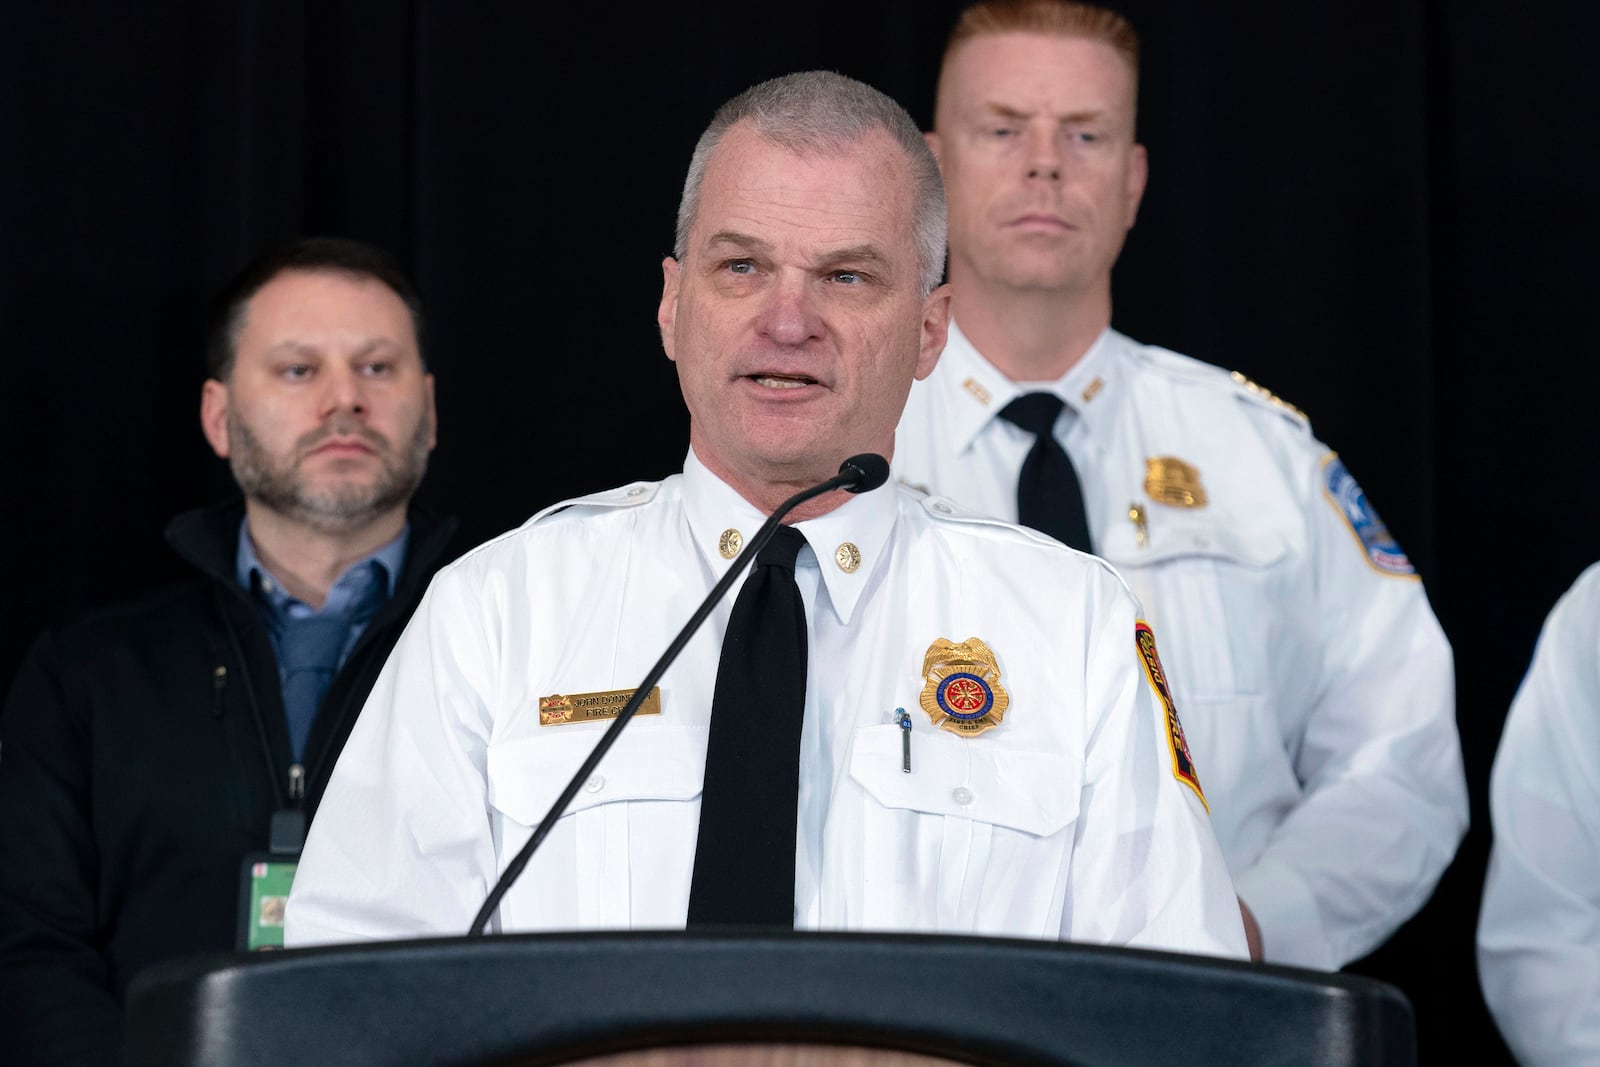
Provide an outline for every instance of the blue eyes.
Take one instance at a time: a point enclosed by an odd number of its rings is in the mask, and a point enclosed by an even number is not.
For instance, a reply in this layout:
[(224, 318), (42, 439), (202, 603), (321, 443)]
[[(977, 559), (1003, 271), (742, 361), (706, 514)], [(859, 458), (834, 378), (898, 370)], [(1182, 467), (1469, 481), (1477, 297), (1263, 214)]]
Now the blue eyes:
[[(1065, 136), (1068, 141), (1086, 144), (1093, 144), (1099, 142), (1103, 136), (1097, 131), (1085, 130), (1066, 131)], [(1014, 127), (1000, 127), (989, 130), (990, 136), (997, 139), (1015, 139), (1022, 131)]]
[[(867, 275), (859, 271), (842, 269), (828, 272), (825, 276), (828, 281), (851, 287), (863, 284), (868, 280)], [(722, 266), (726, 271), (737, 276), (746, 277), (759, 273), (756, 265), (749, 260), (734, 260), (725, 262)]]

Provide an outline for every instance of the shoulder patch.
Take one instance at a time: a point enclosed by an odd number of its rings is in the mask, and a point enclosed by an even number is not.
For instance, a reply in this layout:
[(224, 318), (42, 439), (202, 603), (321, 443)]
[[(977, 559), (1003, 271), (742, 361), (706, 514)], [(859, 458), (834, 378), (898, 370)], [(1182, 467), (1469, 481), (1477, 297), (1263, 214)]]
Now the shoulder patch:
[(1204, 795), (1163, 668), (1160, 664), (1152, 628), (1144, 620), (1136, 620), (1135, 629), (1136, 648), (1147, 678), (1165, 712), (1167, 739), (1174, 777), (1194, 791), (1209, 814), (1209, 804)]
[(1231, 371), (1230, 376), (1231, 380), (1242, 388), (1246, 394), (1278, 409), (1302, 421), (1308, 421), (1308, 416), (1294, 405), (1282, 399), (1238, 371)]
[(1362, 489), (1334, 452), (1329, 452), (1322, 461), (1322, 488), (1327, 499), (1339, 512), (1373, 568), (1382, 574), (1400, 577), (1415, 577), (1415, 571), (1409, 560), (1367, 499)]

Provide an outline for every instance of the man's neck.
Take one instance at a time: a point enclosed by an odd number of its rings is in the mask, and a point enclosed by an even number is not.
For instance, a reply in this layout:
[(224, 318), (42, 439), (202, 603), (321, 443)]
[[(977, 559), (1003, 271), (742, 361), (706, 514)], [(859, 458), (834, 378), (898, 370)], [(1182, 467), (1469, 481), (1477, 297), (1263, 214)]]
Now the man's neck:
[(964, 285), (953, 277), (952, 319), (982, 356), (1013, 381), (1053, 381), (1063, 376), (1081, 359), (1110, 324), (1109, 286), (1079, 293), (1039, 290), (1020, 290), (972, 283)]
[[(789, 498), (838, 474), (837, 469), (825, 473), (796, 471), (791, 474), (773, 471), (761, 476), (736, 470), (721, 463), (716, 456), (702, 449), (695, 449), (695, 455), (706, 469), (764, 515), (770, 516)], [(850, 498), (847, 492), (841, 490), (826, 493), (800, 504), (786, 514), (782, 521), (787, 525), (820, 517), (843, 505)], [(891, 447), (877, 451), (887, 459), (893, 454)], [(695, 436), (691, 428), (691, 448)]]
[(252, 500), (246, 500), (248, 532), (257, 556), (265, 567), (290, 595), (316, 609), (320, 609), (335, 581), (352, 565), (396, 538), (404, 529), (406, 516), (404, 507), (388, 512), (355, 529), (333, 532), (314, 527), (266, 508)]

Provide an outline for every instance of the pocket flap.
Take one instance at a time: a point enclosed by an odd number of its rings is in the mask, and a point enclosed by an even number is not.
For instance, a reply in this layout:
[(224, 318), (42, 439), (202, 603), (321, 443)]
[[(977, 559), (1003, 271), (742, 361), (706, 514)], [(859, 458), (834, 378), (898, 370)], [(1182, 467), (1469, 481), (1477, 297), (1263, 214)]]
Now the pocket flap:
[(1218, 521), (1199, 521), (1194, 516), (1152, 513), (1145, 544), (1139, 544), (1135, 525), (1131, 522), (1116, 523), (1107, 533), (1098, 553), (1119, 568), (1143, 566), (1185, 557), (1204, 557), (1225, 560), (1253, 567), (1268, 567), (1282, 559), (1288, 552), (1288, 542), (1282, 532), (1265, 526), (1247, 526)]
[[(703, 781), (707, 728), (635, 720), (625, 729), (565, 810), (573, 812), (612, 802), (635, 800), (689, 800), (699, 795)], [(487, 754), (490, 805), (524, 826), (536, 826), (602, 737), (604, 730), (558, 725), (543, 733), (521, 736), (490, 745)]]
[(1052, 835), (1072, 823), (1078, 813), (1080, 776), (1076, 764), (1061, 754), (1004, 748), (983, 738), (966, 739), (925, 728), (912, 731), (912, 774), (902, 771), (902, 727), (888, 724), (857, 729), (850, 761), (850, 775), (882, 806), (975, 820), (1042, 836)]

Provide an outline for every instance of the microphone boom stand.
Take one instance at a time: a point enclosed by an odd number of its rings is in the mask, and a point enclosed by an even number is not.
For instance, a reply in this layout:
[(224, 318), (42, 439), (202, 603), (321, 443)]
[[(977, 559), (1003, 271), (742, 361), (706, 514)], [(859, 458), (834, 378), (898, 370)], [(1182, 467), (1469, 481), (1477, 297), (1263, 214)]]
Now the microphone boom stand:
[(466, 936), (481, 937), (493, 913), (556, 822), (649, 693), (741, 573), (771, 538), (783, 518), (797, 505), (838, 488), (857, 493), (879, 487), (888, 477), (888, 464), (882, 457), (868, 454), (845, 460), (838, 475), (792, 496), (773, 511), (656, 662), (556, 800), (528, 840), (510, 862), (483, 903)]

